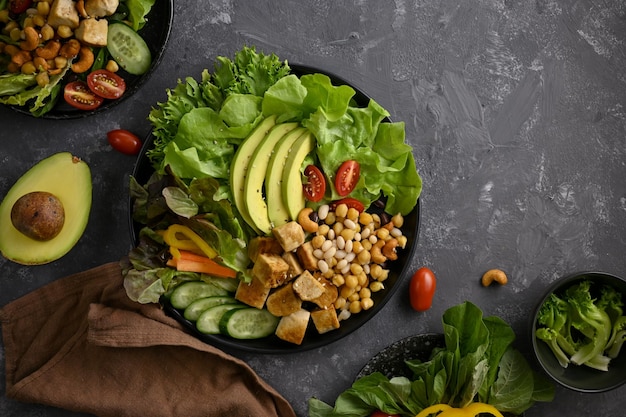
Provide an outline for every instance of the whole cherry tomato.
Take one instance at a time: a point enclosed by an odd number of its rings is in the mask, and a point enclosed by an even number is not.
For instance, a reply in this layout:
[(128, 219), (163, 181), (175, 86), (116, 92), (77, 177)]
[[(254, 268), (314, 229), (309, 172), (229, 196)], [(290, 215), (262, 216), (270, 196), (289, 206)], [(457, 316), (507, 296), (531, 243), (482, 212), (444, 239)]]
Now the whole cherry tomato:
[(140, 139), (134, 134), (126, 130), (122, 129), (117, 129), (111, 131), (107, 133), (107, 137), (108, 141), (113, 148), (118, 151), (125, 154), (130, 155), (134, 155), (138, 154), (142, 147), (142, 143)]
[(325, 194), (326, 186), (326, 181), (320, 169), (314, 165), (308, 165), (305, 169), (304, 174), (307, 178), (307, 182), (303, 185), (303, 189), (306, 199), (313, 202), (317, 202), (321, 200)]
[(125, 81), (118, 75), (105, 69), (100, 69), (91, 72), (87, 77), (87, 83), (92, 92), (101, 97), (107, 99), (116, 99), (122, 96), (126, 89)]
[(17, 14), (23, 13), (24, 12), (32, 5), (33, 1), (34, 0), (10, 0), (9, 3), (9, 9), (12, 13)]
[(369, 416), (372, 417), (399, 417), (399, 415), (397, 414), (389, 414), (379, 410), (375, 411)]
[(76, 108), (82, 110), (92, 110), (98, 108), (103, 103), (104, 99), (93, 93), (85, 82), (79, 80), (78, 81), (69, 82), (64, 88), (64, 98), (67, 103)]
[(431, 308), (433, 298), (436, 288), (436, 278), (434, 273), (427, 267), (422, 267), (417, 270), (412, 277), (409, 286), (409, 290), (410, 302), (413, 309), (417, 311), (425, 311)]
[(335, 187), (339, 196), (346, 196), (351, 193), (357, 184), (360, 176), (360, 165), (357, 161), (349, 160), (342, 163), (342, 164), (337, 171), (335, 179)]

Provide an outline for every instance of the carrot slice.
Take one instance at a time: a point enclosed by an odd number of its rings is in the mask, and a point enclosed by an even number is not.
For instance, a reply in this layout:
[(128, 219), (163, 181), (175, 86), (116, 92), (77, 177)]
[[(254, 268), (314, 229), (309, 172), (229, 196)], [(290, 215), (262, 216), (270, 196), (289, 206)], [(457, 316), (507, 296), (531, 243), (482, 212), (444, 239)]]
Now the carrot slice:
[(235, 270), (220, 264), (205, 256), (199, 255), (189, 251), (179, 250), (178, 252), (178, 256), (171, 258), (167, 263), (168, 266), (175, 268), (179, 271), (184, 272), (190, 272), (203, 273), (214, 276), (228, 278), (235, 278), (237, 274)]

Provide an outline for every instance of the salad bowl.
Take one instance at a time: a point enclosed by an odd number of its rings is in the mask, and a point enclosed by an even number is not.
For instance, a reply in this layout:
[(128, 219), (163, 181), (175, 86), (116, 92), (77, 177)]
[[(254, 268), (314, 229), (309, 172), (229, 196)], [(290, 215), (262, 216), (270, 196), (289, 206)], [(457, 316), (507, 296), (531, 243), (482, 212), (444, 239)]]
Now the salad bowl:
[[(374, 304), (372, 308), (353, 315), (349, 319), (342, 321), (339, 328), (323, 334), (319, 334), (311, 323), (301, 344), (297, 345), (284, 341), (273, 335), (259, 339), (236, 339), (221, 335), (208, 335), (199, 332), (193, 322), (185, 319), (182, 311), (175, 309), (165, 297), (161, 297), (160, 302), (166, 312), (178, 321), (199, 339), (209, 344), (258, 353), (289, 353), (303, 351), (326, 345), (336, 341), (348, 335), (363, 325), (381, 310), (399, 288), (407, 274), (411, 259), (415, 251), (418, 237), (420, 220), (420, 202), (419, 198), (414, 208), (404, 219), (402, 230), (408, 241), (404, 249), (398, 249), (398, 259), (388, 264), (389, 276), (385, 283), (385, 289), (372, 294)], [(355, 92), (353, 99), (360, 106), (366, 106), (370, 99), (366, 94), (340, 77), (309, 66), (290, 64), (292, 74), (300, 76), (306, 74), (319, 73), (327, 75), (334, 85), (347, 85), (353, 88)], [(139, 184), (145, 184), (154, 172), (153, 168), (147, 154), (153, 147), (154, 136), (151, 134), (145, 139), (132, 174)], [(131, 239), (137, 245), (141, 225), (134, 221), (132, 212), (133, 202), (131, 197), (129, 204), (129, 222)]]
[[(60, 96), (52, 109), (39, 117), (56, 120), (81, 118), (104, 112), (116, 106), (129, 98), (141, 88), (152, 75), (162, 60), (169, 38), (174, 15), (173, 0), (157, 0), (145, 18), (147, 23), (138, 32), (146, 43), (150, 51), (152, 59), (149, 69), (141, 75), (135, 75), (128, 73), (121, 68), (116, 74), (124, 79), (126, 86), (126, 90), (120, 98), (113, 100), (107, 100), (97, 108), (92, 110), (82, 110), (72, 107), (63, 100), (61, 91)], [(19, 113), (31, 115), (28, 106), (11, 106), (12, 109)], [(67, 74), (62, 81), (63, 85), (78, 78), (73, 74)]]

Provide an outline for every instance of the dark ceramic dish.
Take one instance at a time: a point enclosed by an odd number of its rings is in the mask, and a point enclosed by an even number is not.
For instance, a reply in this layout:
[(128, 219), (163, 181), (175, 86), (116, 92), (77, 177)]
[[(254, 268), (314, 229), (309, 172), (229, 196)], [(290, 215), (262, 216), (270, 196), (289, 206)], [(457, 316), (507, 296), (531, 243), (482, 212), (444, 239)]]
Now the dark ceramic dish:
[(550, 378), (562, 386), (575, 391), (589, 393), (596, 393), (608, 391), (618, 387), (626, 382), (626, 352), (623, 348), (619, 356), (610, 362), (608, 371), (600, 371), (583, 365), (579, 366), (570, 363), (566, 369), (562, 367), (547, 344), (535, 337), (535, 331), (537, 327), (537, 318), (540, 307), (552, 293), (559, 294), (571, 286), (583, 280), (591, 280), (594, 284), (606, 284), (610, 285), (622, 293), (622, 300), (626, 300), (626, 280), (611, 274), (600, 272), (579, 272), (561, 278), (547, 288), (545, 294), (537, 304), (532, 318), (530, 335), (535, 358), (539, 365)]
[[(173, 0), (157, 0), (146, 17), (146, 25), (138, 32), (146, 42), (152, 55), (152, 64), (148, 71), (141, 75), (130, 75), (121, 68), (118, 73), (126, 82), (126, 92), (117, 100), (106, 100), (99, 108), (89, 111), (76, 109), (65, 102), (61, 93), (54, 108), (39, 118), (58, 120), (82, 118), (106, 111), (131, 97), (151, 76), (161, 61), (169, 39), (173, 18)], [(10, 106), (18, 112), (31, 115), (27, 106)], [(67, 75), (63, 85), (74, 79), (75, 75)]]
[[(390, 264), (390, 272), (389, 277), (385, 282), (385, 289), (373, 294), (374, 307), (351, 317), (342, 323), (339, 329), (320, 335), (316, 331), (311, 323), (304, 339), (301, 345), (295, 345), (284, 341), (273, 335), (262, 339), (248, 340), (239, 340), (219, 335), (206, 335), (197, 331), (194, 324), (184, 319), (182, 312), (175, 309), (164, 299), (162, 302), (164, 309), (187, 328), (196, 336), (207, 343), (215, 345), (260, 353), (287, 353), (303, 351), (329, 344), (342, 338), (354, 331), (371, 319), (377, 312), (381, 310), (400, 286), (407, 273), (407, 268), (414, 253), (419, 231), (420, 205), (418, 199), (418, 203), (412, 212), (406, 216), (402, 231), (407, 238), (406, 248), (398, 251), (398, 259)], [(146, 151), (151, 148), (153, 138), (151, 134), (145, 141), (132, 175), (142, 184), (146, 183), (153, 172), (150, 162), (146, 156)], [(289, 64), (294, 74), (301, 75), (311, 73), (325, 73), (310, 67)], [(365, 106), (369, 101), (369, 97), (352, 85), (356, 93), (354, 99), (359, 106)], [(137, 242), (139, 226), (133, 222), (130, 212), (130, 225), (133, 242)], [(350, 85), (348, 82), (332, 74), (327, 74), (331, 79), (334, 85)]]

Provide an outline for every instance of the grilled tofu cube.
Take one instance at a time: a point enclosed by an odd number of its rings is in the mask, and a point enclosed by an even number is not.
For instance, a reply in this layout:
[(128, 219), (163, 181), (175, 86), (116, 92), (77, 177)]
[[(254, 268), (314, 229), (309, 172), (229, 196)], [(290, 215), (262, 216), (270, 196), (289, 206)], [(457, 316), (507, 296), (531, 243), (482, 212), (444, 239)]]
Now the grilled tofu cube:
[(289, 269), (289, 265), (280, 255), (272, 254), (262, 253), (257, 256), (257, 259), (252, 269), (253, 276), (259, 279), (267, 288), (275, 288), (281, 285), (286, 281)]
[(248, 255), (253, 262), (255, 262), (259, 254), (264, 253), (274, 254), (279, 255), (283, 253), (283, 250), (279, 242), (275, 238), (271, 237), (260, 236), (255, 238), (251, 239), (248, 245)]
[(83, 44), (94, 47), (103, 47), (107, 45), (108, 23), (106, 19), (102, 19), (98, 20), (94, 18), (89, 18), (81, 20), (81, 21), (75, 32), (75, 37)]
[(71, 0), (54, 0), (50, 8), (47, 20), (47, 23), (55, 29), (62, 25), (66, 25), (72, 29), (76, 29), (79, 25), (79, 17), (75, 2)]
[(275, 316), (280, 317), (286, 316), (301, 309), (302, 301), (293, 290), (293, 283), (287, 283), (270, 294), (266, 302), (266, 307), (269, 312)]
[(254, 277), (250, 283), (240, 282), (235, 293), (235, 298), (240, 301), (246, 304), (259, 309), (263, 308), (270, 292), (270, 288), (266, 287), (263, 282)]
[(316, 279), (307, 269), (293, 282), (293, 289), (303, 301), (310, 301), (319, 298), (324, 292), (324, 287), (321, 282)]
[(302, 267), (307, 270), (313, 271), (318, 270), (318, 262), (317, 258), (313, 255), (314, 249), (311, 242), (306, 242), (296, 249), (296, 253)]
[(119, 5), (119, 0), (85, 0), (85, 10), (88, 15), (92, 17), (100, 17), (109, 16), (114, 14)]
[(340, 325), (335, 308), (333, 307), (326, 309), (319, 309), (311, 312), (311, 318), (319, 334), (323, 334), (338, 328), (340, 327)]
[(280, 243), (285, 252), (290, 252), (295, 250), (305, 242), (305, 234), (302, 226), (295, 221), (292, 221), (272, 229), (272, 233)]
[(296, 255), (292, 252), (286, 252), (282, 254), (282, 258), (286, 261), (289, 266), (287, 281), (289, 281), (294, 278), (298, 276), (304, 272), (304, 270), (300, 264)]
[(311, 313), (304, 309), (299, 309), (299, 310), (286, 316), (282, 317), (275, 332), (276, 336), (283, 340), (299, 345), (302, 343), (307, 329), (309, 320)]
[(316, 278), (322, 285), (324, 289), (323, 293), (318, 297), (311, 300), (315, 304), (322, 309), (324, 309), (332, 307), (338, 296), (338, 288), (329, 280), (321, 276)]

